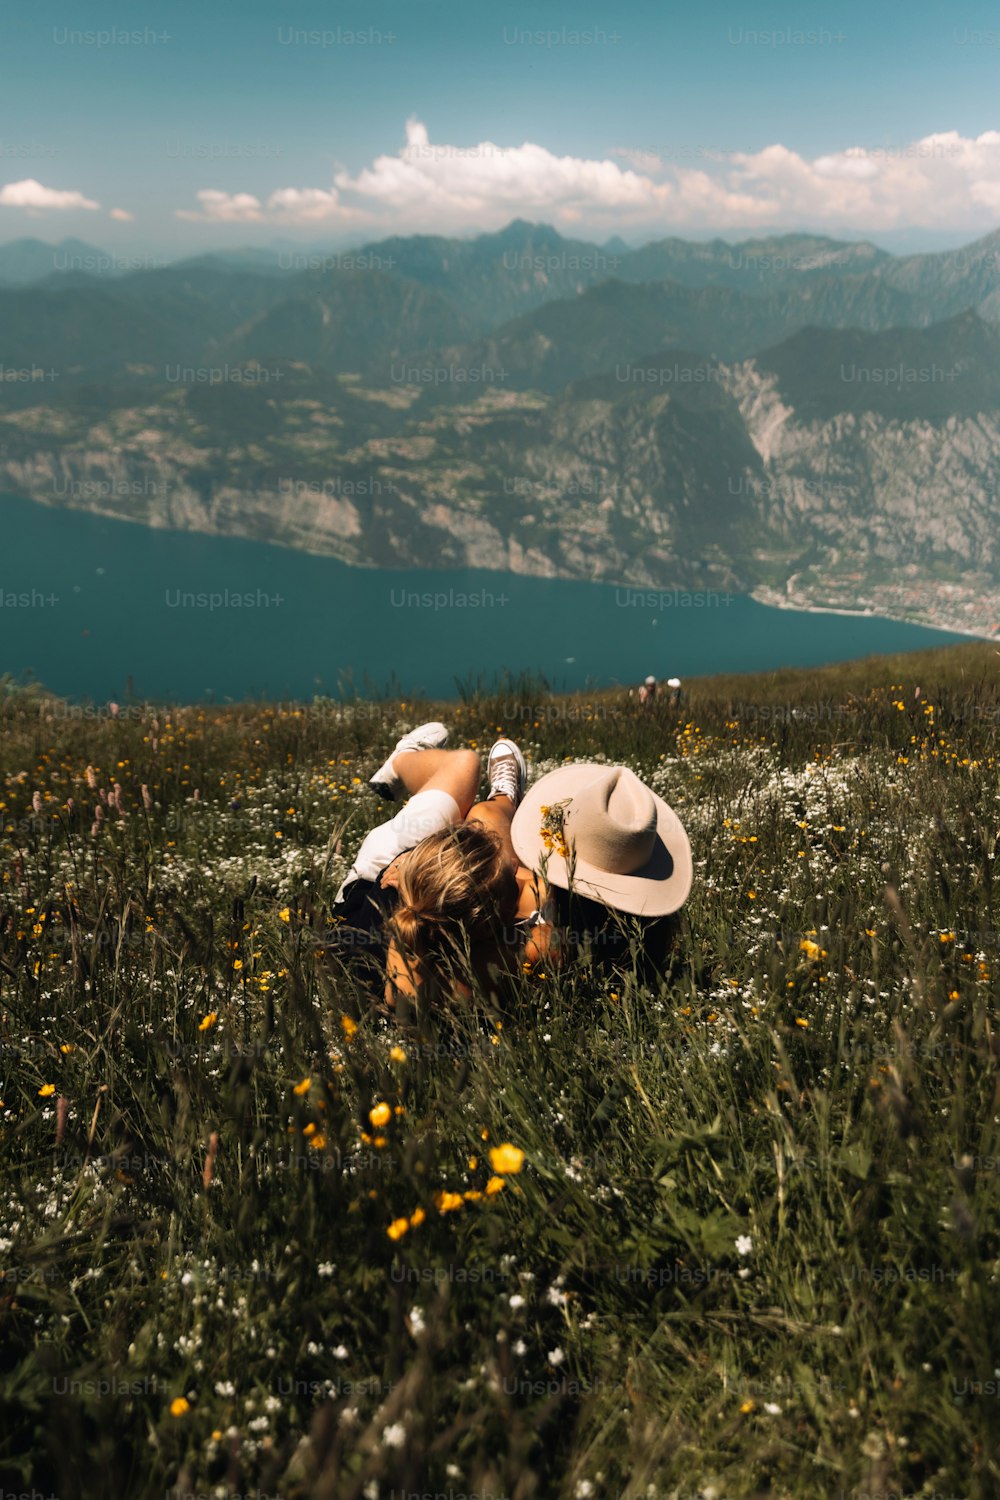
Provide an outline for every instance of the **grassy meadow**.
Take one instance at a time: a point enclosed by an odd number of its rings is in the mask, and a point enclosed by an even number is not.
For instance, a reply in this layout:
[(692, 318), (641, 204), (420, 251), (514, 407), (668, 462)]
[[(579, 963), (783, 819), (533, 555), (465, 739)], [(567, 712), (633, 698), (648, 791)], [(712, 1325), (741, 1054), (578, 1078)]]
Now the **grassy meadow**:
[[(991, 645), (973, 645), (825, 669), (691, 682), (682, 709), (642, 713), (622, 694), (556, 699), (528, 680), (468, 688), (453, 705), (401, 702), (88, 711), (9, 684), (0, 706), (0, 1488), (59, 1500), (252, 1496), (313, 1500), (496, 1499), (726, 1500), (754, 1496), (990, 1498), (1000, 1492), (1000, 1043), (996, 1000), (1000, 958), (1000, 659)], [(628, 763), (681, 813), (695, 852), (695, 879), (677, 961), (655, 989), (586, 967), (525, 977), (516, 1008), (387, 1018), (323, 943), (332, 896), (362, 836), (384, 813), (364, 783), (404, 728), (440, 715), (456, 744), (485, 750), (500, 731), (519, 739), (535, 774), (573, 758)]]

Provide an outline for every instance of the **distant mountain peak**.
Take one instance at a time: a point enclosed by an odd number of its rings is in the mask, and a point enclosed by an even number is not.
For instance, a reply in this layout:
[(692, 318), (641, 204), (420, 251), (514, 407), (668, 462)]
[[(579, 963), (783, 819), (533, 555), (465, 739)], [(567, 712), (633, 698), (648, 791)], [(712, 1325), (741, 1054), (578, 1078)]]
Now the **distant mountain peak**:
[(499, 231), (478, 236), (478, 242), (494, 244), (506, 248), (518, 248), (540, 241), (550, 243), (561, 243), (563, 238), (552, 226), (540, 223), (536, 224), (517, 217)]
[(87, 272), (100, 275), (114, 269), (114, 259), (106, 252), (76, 238), (66, 237), (54, 244), (32, 237), (22, 237), (0, 246), (0, 284), (10, 287), (19, 287), (41, 282), (55, 275), (67, 272)]

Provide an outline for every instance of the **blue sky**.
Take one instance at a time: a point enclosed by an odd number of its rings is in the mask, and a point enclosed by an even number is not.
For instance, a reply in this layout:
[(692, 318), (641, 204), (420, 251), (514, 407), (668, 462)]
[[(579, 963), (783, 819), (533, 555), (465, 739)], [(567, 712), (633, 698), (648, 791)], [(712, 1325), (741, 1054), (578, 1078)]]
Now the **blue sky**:
[(498, 227), (515, 216), (554, 223), (563, 233), (602, 240), (617, 232), (633, 243), (672, 233), (738, 239), (769, 230), (804, 229), (903, 248), (967, 242), (1000, 224), (1000, 10), (979, 2), (955, 9), (924, 3), (738, 4), (680, 7), (667, 0), (625, 0), (615, 5), (566, 0), (323, 0), (174, 0), (162, 5), (67, 2), (7, 8), (0, 23), (0, 242), (26, 234), (53, 240), (71, 234), (120, 252), (170, 256), (236, 244), (348, 245), (398, 232), (471, 232)]

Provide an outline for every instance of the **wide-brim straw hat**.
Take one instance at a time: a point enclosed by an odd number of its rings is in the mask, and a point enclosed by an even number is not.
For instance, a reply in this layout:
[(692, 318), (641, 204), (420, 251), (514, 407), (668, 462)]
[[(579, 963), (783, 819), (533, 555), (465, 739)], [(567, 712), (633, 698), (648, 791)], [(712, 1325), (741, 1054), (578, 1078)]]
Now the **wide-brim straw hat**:
[(542, 872), (551, 885), (569, 890), (572, 860), (572, 889), (620, 911), (641, 916), (663, 916), (677, 911), (689, 896), (693, 875), (691, 847), (682, 823), (672, 808), (626, 767), (573, 762), (544, 775), (529, 788), (512, 818), (511, 837), (515, 851), (524, 866)]

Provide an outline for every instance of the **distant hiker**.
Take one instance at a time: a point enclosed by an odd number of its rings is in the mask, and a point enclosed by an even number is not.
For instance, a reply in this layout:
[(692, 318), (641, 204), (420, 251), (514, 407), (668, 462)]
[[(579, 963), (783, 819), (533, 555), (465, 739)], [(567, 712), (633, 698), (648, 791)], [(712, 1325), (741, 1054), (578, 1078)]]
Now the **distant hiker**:
[(667, 685), (670, 690), (669, 698), (668, 702), (671, 709), (677, 709), (681, 707), (682, 701), (682, 689), (681, 680), (676, 677), (672, 677), (667, 680)]
[(639, 703), (641, 707), (652, 707), (655, 703), (657, 688), (656, 678), (652, 675), (648, 675), (639, 690)]

